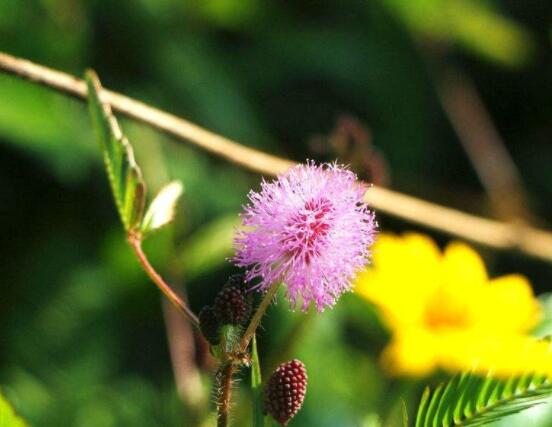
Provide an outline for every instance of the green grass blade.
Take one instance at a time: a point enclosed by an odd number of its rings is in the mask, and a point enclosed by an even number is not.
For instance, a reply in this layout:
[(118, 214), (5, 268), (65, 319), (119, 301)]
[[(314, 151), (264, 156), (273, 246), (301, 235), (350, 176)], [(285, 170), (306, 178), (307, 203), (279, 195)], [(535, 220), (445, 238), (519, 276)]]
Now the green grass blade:
[[(253, 427), (265, 427), (265, 418), (263, 414), (262, 380), (259, 360), (257, 348), (256, 335), (253, 335), (251, 345), (252, 349), (251, 356), (251, 386), (254, 398), (253, 405)], [(266, 426), (270, 425), (267, 421)]]
[(409, 418), (408, 411), (406, 403), (407, 402), (403, 399), (401, 399), (402, 416), (403, 426), (404, 427), (408, 427), (409, 425)]

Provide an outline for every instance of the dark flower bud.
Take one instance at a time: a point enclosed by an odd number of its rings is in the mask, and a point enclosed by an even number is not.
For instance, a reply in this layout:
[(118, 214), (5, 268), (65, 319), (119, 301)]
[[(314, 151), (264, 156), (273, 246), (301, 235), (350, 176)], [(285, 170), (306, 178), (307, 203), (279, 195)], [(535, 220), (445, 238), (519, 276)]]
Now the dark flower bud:
[(239, 273), (237, 274), (230, 275), (225, 285), (225, 287), (236, 287), (245, 292), (246, 291), (248, 287), (246, 282), (245, 281), (245, 275)]
[(253, 310), (254, 300), (254, 293), (250, 289), (250, 283), (246, 282), (245, 275), (238, 273), (239, 274), (234, 274), (230, 276), (224, 286), (225, 288), (230, 287), (235, 287), (241, 290), (244, 294), (245, 299), (249, 306), (250, 306), (249, 310)]
[(307, 385), (307, 375), (305, 367), (301, 361), (294, 359), (294, 360), (281, 364), (274, 372), (269, 379), (265, 389), (264, 413), (270, 415), (279, 423), (285, 426), (295, 416), (302, 406), (305, 396)]
[(239, 325), (245, 323), (249, 318), (251, 311), (251, 304), (243, 291), (235, 286), (223, 288), (215, 298), (214, 307), (215, 314), (220, 324), (223, 325), (229, 324), (234, 325)]

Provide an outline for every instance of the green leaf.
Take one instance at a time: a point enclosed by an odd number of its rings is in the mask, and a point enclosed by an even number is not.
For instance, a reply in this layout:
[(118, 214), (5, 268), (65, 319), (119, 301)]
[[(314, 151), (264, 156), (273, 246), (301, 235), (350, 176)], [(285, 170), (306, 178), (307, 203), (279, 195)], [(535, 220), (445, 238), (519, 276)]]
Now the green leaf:
[(15, 411), (9, 402), (5, 398), (0, 392), (0, 427), (26, 427), (29, 425), (22, 419), (16, 415)]
[(382, 425), (381, 421), (377, 413), (371, 413), (363, 420), (362, 427), (381, 427)]
[(445, 384), (441, 384), (432, 391), (427, 388), (422, 397), (419, 405), (415, 423), (416, 427), (480, 426), (521, 411), (543, 402), (552, 392), (552, 383), (541, 375), (526, 375), (513, 377), (506, 379), (498, 379), (489, 374), (485, 377), (478, 376), (471, 373), (463, 373), (455, 376)]
[(178, 181), (173, 181), (162, 188), (150, 205), (143, 219), (141, 226), (141, 230), (144, 235), (159, 229), (172, 222), (174, 218), (176, 205), (183, 192), (183, 185)]
[(85, 76), (88, 89), (88, 100), (90, 113), (95, 127), (98, 141), (102, 150), (106, 169), (114, 198), (120, 217), (126, 231), (136, 230), (142, 221), (145, 202), (145, 186), (140, 169), (136, 163), (131, 145), (123, 134), (119, 125), (111, 110), (110, 106), (99, 98), (102, 89), (101, 84), (96, 74), (92, 71), (88, 71)]
[(256, 335), (253, 335), (251, 344), (252, 348), (251, 359), (251, 385), (254, 398), (253, 407), (253, 427), (264, 427), (266, 422), (263, 412), (262, 382), (260, 366), (257, 348)]

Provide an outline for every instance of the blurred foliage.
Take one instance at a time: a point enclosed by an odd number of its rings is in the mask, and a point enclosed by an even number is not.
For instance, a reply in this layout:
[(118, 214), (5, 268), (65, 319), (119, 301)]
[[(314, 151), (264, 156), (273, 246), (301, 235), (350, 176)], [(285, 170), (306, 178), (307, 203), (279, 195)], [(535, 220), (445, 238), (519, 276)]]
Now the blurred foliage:
[(0, 426), (5, 427), (26, 427), (27, 425), (21, 418), (17, 416), (14, 410), (11, 406), (9, 402), (7, 402), (5, 398), (0, 393)]
[[(366, 125), (377, 149), (386, 159), (394, 188), (466, 210), (490, 214), (489, 203), (438, 101), (435, 85), (443, 68), (454, 67), (471, 76), (524, 178), (532, 210), (541, 225), (550, 224), (552, 189), (552, 126), (551, 26), (552, 6), (549, 1), (391, 0), (306, 1), (154, 0), (0, 0), (0, 49), (80, 76), (86, 67), (97, 69), (105, 86), (144, 100), (251, 146), (296, 159), (334, 159), (331, 148), (313, 146), (313, 138), (330, 133), (341, 114), (351, 115)], [(0, 385), (21, 416), (36, 426), (146, 426), (213, 425), (213, 418), (198, 417), (192, 403), (183, 403), (175, 385), (159, 293), (148, 281), (126, 246), (84, 104), (0, 73), (0, 180), (4, 293), (0, 301)], [(305, 406), (292, 425), (299, 426), (335, 426), (390, 425), (398, 407), (390, 403), (404, 395), (411, 417), (421, 392), (421, 385), (386, 379), (376, 363), (388, 337), (368, 304), (349, 294), (334, 309), (316, 317), (289, 312), (285, 303), (271, 308), (258, 341), (263, 374), (284, 355), (301, 358), (308, 366), (310, 383)], [(186, 190), (178, 206), (175, 226), (152, 237), (145, 247), (157, 268), (185, 288), (194, 311), (210, 301), (232, 269), (225, 258), (231, 255), (231, 233), (249, 188), (258, 186), (259, 178), (139, 124), (123, 119), (121, 124), (132, 143), (152, 195), (170, 180), (181, 180)], [(493, 276), (519, 271), (529, 277), (539, 294), (550, 290), (551, 266), (513, 254), (483, 251)], [(530, 418), (548, 426), (552, 416), (548, 404), (509, 419), (508, 426), (525, 426)], [(237, 395), (236, 425), (250, 425), (250, 390), (240, 386)], [(197, 347), (204, 396), (208, 399), (211, 368), (205, 354)], [(395, 219), (379, 217), (382, 229), (401, 231), (411, 226)], [(445, 235), (434, 235), (443, 244)]]
[(503, 16), (491, 7), (487, 2), (466, 0), (425, 0), (410, 2), (402, 0), (383, 0), (387, 5), (400, 17), (411, 30), (427, 35), (444, 42), (457, 42), (462, 46), (488, 59), (510, 66), (518, 66), (524, 64), (531, 58), (532, 50), (532, 38), (526, 29), (516, 22)]

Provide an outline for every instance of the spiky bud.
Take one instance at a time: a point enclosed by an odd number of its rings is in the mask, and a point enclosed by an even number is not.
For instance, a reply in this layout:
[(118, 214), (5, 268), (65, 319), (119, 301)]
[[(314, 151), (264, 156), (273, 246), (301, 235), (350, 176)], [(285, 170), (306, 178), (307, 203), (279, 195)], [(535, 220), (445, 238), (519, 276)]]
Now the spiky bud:
[(214, 309), (210, 306), (206, 306), (202, 308), (199, 314), (199, 323), (200, 329), (205, 338), (210, 344), (214, 345), (218, 345), (220, 342), (220, 324), (215, 315)]
[(220, 324), (223, 325), (229, 324), (234, 325), (239, 325), (245, 323), (249, 318), (251, 311), (251, 304), (247, 299), (244, 292), (236, 286), (224, 287), (216, 296), (214, 304), (214, 312)]
[(307, 375), (305, 365), (300, 361), (296, 359), (281, 364), (273, 373), (270, 377), (265, 390), (264, 410), (265, 414), (269, 414), (279, 423), (285, 426), (295, 416), (302, 406), (305, 396), (307, 385)]

